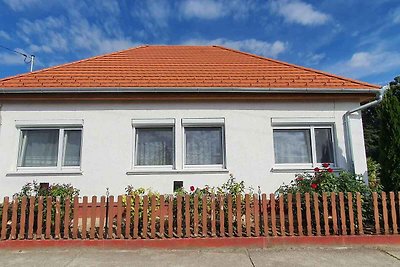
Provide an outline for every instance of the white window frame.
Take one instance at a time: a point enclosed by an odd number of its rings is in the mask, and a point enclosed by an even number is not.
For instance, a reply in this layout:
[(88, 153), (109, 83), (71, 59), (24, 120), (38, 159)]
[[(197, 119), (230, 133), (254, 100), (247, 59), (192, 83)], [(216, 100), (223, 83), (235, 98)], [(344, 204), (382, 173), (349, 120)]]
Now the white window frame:
[[(182, 164), (183, 162), (182, 170), (193, 170), (197, 169), (202, 170), (226, 170), (226, 154), (225, 119), (223, 118), (183, 118), (182, 121), (182, 139), (183, 143), (182, 144)], [(185, 128), (206, 128), (208, 127), (213, 128), (221, 128), (222, 146), (222, 164), (202, 165), (190, 165), (186, 164), (186, 137)]]
[[(131, 169), (138, 171), (149, 171), (153, 170), (160, 171), (164, 171), (172, 170), (176, 169), (177, 156), (176, 150), (177, 152), (176, 145), (176, 135), (175, 118), (165, 118), (163, 119), (132, 119), (132, 134), (133, 134), (132, 138), (133, 142), (132, 147), (132, 156)], [(137, 134), (137, 130), (142, 128), (172, 128), (173, 148), (173, 161), (172, 165), (136, 165), (137, 157), (137, 140), (138, 142)]]
[[(37, 171), (46, 172), (81, 171), (82, 162), (83, 140), (83, 125), (69, 125), (57, 126), (54, 124), (35, 124), (30, 126), (28, 125), (22, 124), (17, 126), (19, 133), (19, 137), (17, 157), (16, 168), (16, 172), (35, 172)], [(24, 130), (30, 131), (31, 130), (58, 130), (59, 132), (58, 149), (57, 162), (56, 166), (47, 167), (43, 166), (33, 167), (27, 167), (19, 166), (20, 158), (21, 154), (23, 134), (22, 134)], [(66, 130), (77, 130), (81, 131), (80, 163), (79, 166), (63, 166), (65, 147), (64, 141), (66, 140), (64, 135)]]
[[(316, 124), (304, 125), (279, 126), (275, 126), (271, 129), (276, 130), (310, 130), (311, 146), (311, 157), (312, 163), (276, 163), (275, 158), (275, 150), (273, 151), (274, 159), (274, 165), (279, 168), (280, 167), (293, 167), (297, 169), (321, 167), (324, 162), (320, 163), (317, 162), (316, 155), (315, 129), (330, 129), (331, 133), (333, 150), (333, 158), (334, 162), (331, 162), (330, 165), (332, 167), (336, 167), (337, 165), (336, 149), (335, 140), (335, 130), (333, 124), (325, 124), (320, 123)], [(275, 149), (275, 145), (273, 143), (273, 149)]]

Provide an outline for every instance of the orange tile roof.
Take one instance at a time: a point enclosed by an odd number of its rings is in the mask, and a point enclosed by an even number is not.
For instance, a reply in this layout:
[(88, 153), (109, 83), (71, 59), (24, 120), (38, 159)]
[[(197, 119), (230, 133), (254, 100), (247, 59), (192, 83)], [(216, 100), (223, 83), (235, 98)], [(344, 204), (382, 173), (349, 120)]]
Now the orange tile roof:
[(19, 88), (23, 89), (42, 88), (137, 88), (143, 87), (166, 88), (259, 88), (314, 88), (327, 89), (331, 88), (366, 89), (378, 89), (378, 86), (287, 63), (218, 46), (141, 46), (121, 51), (99, 56), (16, 76), (0, 79), (0, 89), (9, 90)]

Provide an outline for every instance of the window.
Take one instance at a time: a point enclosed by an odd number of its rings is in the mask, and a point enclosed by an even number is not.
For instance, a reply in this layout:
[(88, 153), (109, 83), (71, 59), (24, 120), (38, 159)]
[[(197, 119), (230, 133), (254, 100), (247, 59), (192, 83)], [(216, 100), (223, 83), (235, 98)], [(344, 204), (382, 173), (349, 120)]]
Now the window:
[(326, 126), (308, 126), (306, 127), (280, 127), (273, 130), (274, 149), (275, 157), (275, 163), (280, 164), (313, 164), (313, 165), (321, 163), (334, 163), (333, 137), (332, 132), (332, 127)]
[(224, 158), (223, 155), (223, 131), (222, 127), (185, 127), (185, 165), (223, 165)]
[(81, 149), (82, 129), (53, 128), (51, 129), (21, 129), (21, 135), (18, 160), (18, 167), (52, 167), (61, 169), (63, 167), (79, 167), (81, 159)]
[(174, 159), (174, 136), (172, 127), (168, 127), (164, 128), (136, 128), (136, 159), (135, 166), (154, 166), (173, 165)]

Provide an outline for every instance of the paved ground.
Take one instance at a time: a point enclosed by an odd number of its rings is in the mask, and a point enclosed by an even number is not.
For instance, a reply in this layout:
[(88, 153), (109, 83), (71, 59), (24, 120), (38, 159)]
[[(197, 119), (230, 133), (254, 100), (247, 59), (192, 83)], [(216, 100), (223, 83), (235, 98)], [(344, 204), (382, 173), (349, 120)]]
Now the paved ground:
[(243, 249), (219, 249), (197, 250), (137, 250), (95, 249), (82, 248), (70, 249), (40, 249), (18, 250), (0, 250), (0, 266), (142, 266), (205, 266), (210, 267), (215, 266), (219, 267), (226, 266), (329, 266), (400, 266), (400, 247), (372, 248), (355, 247), (351, 248), (341, 247), (303, 248)]

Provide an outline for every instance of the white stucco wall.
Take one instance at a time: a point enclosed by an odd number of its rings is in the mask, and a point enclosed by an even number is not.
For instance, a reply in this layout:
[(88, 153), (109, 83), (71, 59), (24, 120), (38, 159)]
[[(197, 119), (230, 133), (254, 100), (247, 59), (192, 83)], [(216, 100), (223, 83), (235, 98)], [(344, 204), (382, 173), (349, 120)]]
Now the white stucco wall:
[[(247, 186), (260, 186), (263, 192), (273, 192), (284, 182), (288, 184), (300, 170), (273, 172), (274, 165), (274, 157), (271, 118), (307, 119), (334, 122), (335, 148), (337, 167), (347, 168), (342, 116), (349, 109), (359, 106), (359, 102), (272, 102), (222, 102), (203, 103), (199, 102), (185, 103), (138, 102), (102, 103), (83, 102), (79, 103), (11, 103), (7, 102), (2, 104), (0, 138), (0, 196), (11, 195), (19, 190), (23, 184), (34, 179), (39, 182), (60, 183), (70, 183), (79, 188), (82, 195), (105, 194), (105, 188), (109, 186), (111, 194), (122, 194), (126, 186), (130, 184), (136, 187), (149, 187), (162, 193), (172, 193), (173, 180), (183, 180), (185, 189), (190, 186), (219, 185), (226, 181), (231, 173), (239, 180), (244, 180)], [(228, 172), (218, 173), (182, 173), (182, 169), (181, 132), (177, 134), (177, 173), (150, 175), (126, 174), (132, 170), (132, 150), (133, 144), (132, 119), (159, 119), (161, 118), (175, 118), (178, 125), (182, 118), (225, 118), (226, 157)], [(16, 121), (22, 120), (35, 122), (73, 120), (83, 120), (83, 134), (81, 174), (20, 175), (16, 170), (19, 136)], [(355, 164), (357, 173), (366, 174), (366, 164), (361, 117), (357, 114), (352, 116), (351, 122)]]

